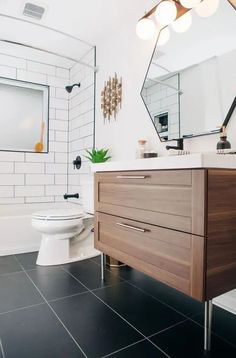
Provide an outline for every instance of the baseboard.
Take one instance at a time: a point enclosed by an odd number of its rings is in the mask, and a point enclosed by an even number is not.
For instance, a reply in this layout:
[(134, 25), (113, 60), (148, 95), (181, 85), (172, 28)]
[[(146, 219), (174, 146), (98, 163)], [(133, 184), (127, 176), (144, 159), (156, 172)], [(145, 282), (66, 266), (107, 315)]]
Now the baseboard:
[(30, 246), (17, 248), (11, 249), (6, 249), (2, 252), (1, 252), (0, 256), (5, 256), (17, 254), (20, 254), (34, 252), (39, 250), (39, 246), (37, 245), (35, 246)]

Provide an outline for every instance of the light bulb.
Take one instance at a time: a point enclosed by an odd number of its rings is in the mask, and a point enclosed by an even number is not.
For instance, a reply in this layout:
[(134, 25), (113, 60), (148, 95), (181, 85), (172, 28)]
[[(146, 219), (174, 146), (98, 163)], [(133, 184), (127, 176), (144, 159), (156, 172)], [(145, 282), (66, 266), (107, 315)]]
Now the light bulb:
[(203, 17), (208, 17), (212, 15), (217, 11), (219, 4), (219, 0), (203, 0), (195, 9), (196, 13), (200, 16)]
[(165, 26), (173, 22), (176, 18), (177, 14), (177, 10), (176, 6), (174, 2), (169, 0), (164, 0), (158, 4), (155, 12), (155, 16), (157, 21), (160, 25)]
[(196, 7), (201, 1), (202, 0), (180, 0), (181, 5), (184, 7), (189, 9), (192, 8)]
[(158, 46), (162, 46), (165, 45), (168, 41), (170, 37), (170, 32), (168, 28), (166, 27), (164, 28), (160, 31), (160, 34), (158, 38)]
[(171, 25), (174, 31), (178, 33), (182, 33), (188, 30), (192, 23), (192, 16), (190, 12), (187, 12), (172, 23)]
[(138, 21), (140, 22), (137, 23), (136, 30), (137, 35), (142, 39), (145, 40), (151, 39), (155, 34), (156, 28), (154, 23), (151, 19), (145, 18), (142, 19)]

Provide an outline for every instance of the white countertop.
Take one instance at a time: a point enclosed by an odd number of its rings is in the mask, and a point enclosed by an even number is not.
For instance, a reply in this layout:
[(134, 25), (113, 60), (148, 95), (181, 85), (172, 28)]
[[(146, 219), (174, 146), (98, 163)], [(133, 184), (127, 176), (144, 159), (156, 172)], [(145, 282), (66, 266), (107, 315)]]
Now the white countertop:
[(175, 155), (159, 157), (155, 158), (143, 159), (138, 159), (131, 161), (110, 161), (105, 163), (95, 164), (91, 164), (91, 171), (94, 172), (119, 171), (147, 170), (170, 169), (176, 169), (199, 168), (223, 168), (236, 169), (236, 154), (229, 154), (221, 155), (214, 153), (193, 153), (195, 154), (181, 155)]

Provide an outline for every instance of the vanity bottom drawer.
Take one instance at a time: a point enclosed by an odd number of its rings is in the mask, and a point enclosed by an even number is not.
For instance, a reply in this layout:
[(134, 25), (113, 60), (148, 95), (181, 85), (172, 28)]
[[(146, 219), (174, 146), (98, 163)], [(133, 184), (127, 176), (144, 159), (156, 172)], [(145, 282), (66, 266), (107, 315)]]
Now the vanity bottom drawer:
[[(96, 248), (126, 264), (152, 276), (160, 281), (169, 285), (197, 299), (202, 300), (203, 290), (202, 281), (203, 283), (203, 260), (204, 238), (197, 236), (156, 226), (102, 213), (96, 213), (96, 231), (95, 244)], [(196, 254), (193, 252), (197, 249)]]

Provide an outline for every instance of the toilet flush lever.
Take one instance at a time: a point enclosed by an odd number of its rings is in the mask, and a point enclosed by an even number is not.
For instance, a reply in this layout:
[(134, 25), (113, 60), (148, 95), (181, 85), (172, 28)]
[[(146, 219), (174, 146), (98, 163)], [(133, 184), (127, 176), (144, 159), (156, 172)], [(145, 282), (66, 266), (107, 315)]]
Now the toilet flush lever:
[(82, 161), (80, 156), (77, 156), (75, 160), (73, 162), (74, 169), (80, 169), (81, 167), (81, 165)]

